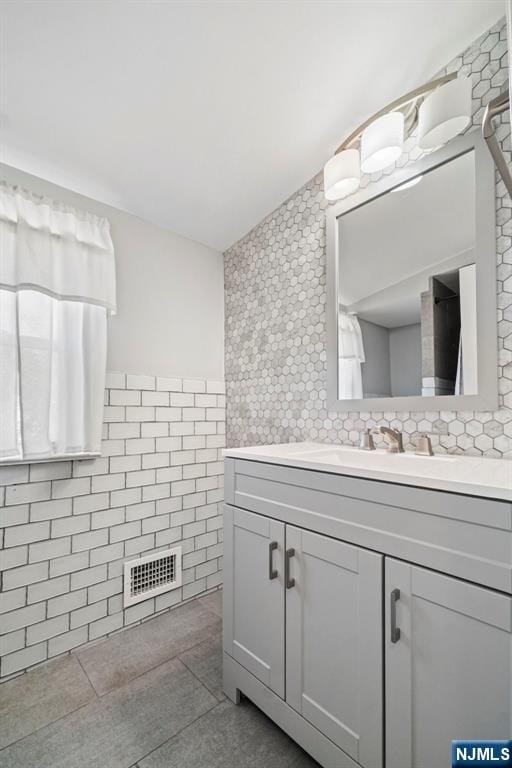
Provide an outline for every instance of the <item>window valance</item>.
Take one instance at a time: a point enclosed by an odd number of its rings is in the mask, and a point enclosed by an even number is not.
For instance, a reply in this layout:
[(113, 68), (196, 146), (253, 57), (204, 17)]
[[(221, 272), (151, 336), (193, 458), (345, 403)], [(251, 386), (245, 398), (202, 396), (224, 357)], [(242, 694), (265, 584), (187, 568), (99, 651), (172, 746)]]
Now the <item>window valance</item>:
[(98, 456), (101, 445), (107, 342), (107, 314), (116, 310), (114, 251), (107, 220), (5, 184), (0, 184), (0, 463)]
[(15, 291), (22, 289), (34, 289), (59, 299), (85, 302), (106, 308), (111, 314), (116, 312), (115, 261), (109, 223), (106, 219), (62, 205), (19, 188), (0, 182), (0, 289)]

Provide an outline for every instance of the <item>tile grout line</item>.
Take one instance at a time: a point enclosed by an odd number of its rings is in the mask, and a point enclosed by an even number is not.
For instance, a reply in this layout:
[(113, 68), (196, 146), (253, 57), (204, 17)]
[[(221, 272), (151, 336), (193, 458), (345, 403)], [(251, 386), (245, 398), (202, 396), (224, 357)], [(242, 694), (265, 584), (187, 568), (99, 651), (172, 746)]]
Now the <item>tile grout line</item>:
[[(131, 768), (143, 768), (142, 762), (153, 753), (165, 745), (173, 740), (199, 721), (204, 717), (210, 714), (219, 707), (227, 703), (233, 703), (226, 697), (223, 701), (219, 701), (196, 718), (180, 729), (174, 734), (157, 746), (151, 750), (142, 757), (138, 758), (137, 763), (129, 767)], [(302, 755), (295, 755), (289, 764), (285, 768), (294, 768), (300, 759)], [(287, 735), (281, 728), (271, 721), (273, 725), (281, 731), (300, 749), (303, 749)], [(202, 686), (211, 693), (205, 684), (190, 670), (189, 670)], [(179, 660), (187, 670), (189, 669), (181, 659)], [(256, 707), (268, 720), (268, 716)], [(232, 705), (234, 706), (241, 706), (240, 705)]]
[[(219, 699), (217, 695), (213, 692), (205, 682), (199, 678), (197, 674), (193, 671), (181, 657), (181, 656), (176, 657), (185, 667), (208, 691), (220, 704), (228, 698), (224, 694), (224, 699)], [(183, 654), (188, 653), (188, 651), (184, 651)], [(193, 649), (188, 649), (191, 650)]]
[(188, 647), (168, 658), (136, 675), (121, 685), (110, 689), (102, 694), (97, 694), (99, 699), (101, 699), (113, 692), (121, 689), (132, 682), (142, 677), (148, 673), (156, 670), (160, 667), (174, 660), (178, 660), (181, 661), (180, 654), (186, 653), (196, 648), (207, 640), (204, 639)]
[[(183, 665), (193, 676), (216, 700), (215, 704), (186, 725), (181, 728), (175, 733), (148, 752), (141, 757), (137, 758), (137, 762), (131, 765), (129, 768), (143, 768), (139, 764), (153, 753), (174, 739), (185, 731), (204, 717), (212, 712), (220, 706), (230, 701), (227, 697), (220, 702), (216, 697), (198, 677), (176, 656)], [(75, 713), (88, 706), (91, 702), (88, 702), (83, 705), (52, 721), (40, 727), (11, 743), (0, 748), (0, 752), (19, 743), (47, 727), (56, 723), (70, 715)], [(286, 768), (293, 768), (298, 762), (301, 756), (296, 756), (293, 760)]]
[[(209, 639), (208, 637), (194, 644), (167, 658), (158, 664), (147, 669), (119, 686), (114, 687), (102, 694), (97, 693), (93, 683), (89, 679), (89, 677), (86, 672), (87, 677), (93, 688), (96, 694), (100, 699), (112, 692), (119, 689), (142, 676), (148, 672), (152, 671), (174, 659), (179, 658), (179, 656), (196, 648)], [(154, 616), (132, 627), (127, 627), (123, 633), (116, 633), (110, 637), (114, 637), (118, 634), (124, 634), (137, 627), (148, 623), (158, 618), (158, 616)], [(205, 606), (200, 606), (213, 616), (222, 622), (222, 618), (214, 611)], [(75, 655), (80, 662), (81, 667), (85, 670), (78, 656), (78, 652), (82, 652), (87, 649), (71, 651), (71, 655)], [(195, 600), (200, 601), (204, 597), (192, 598), (183, 605), (189, 605), (193, 604)], [(181, 604), (161, 614), (165, 615), (175, 610), (179, 610), (182, 606)], [(108, 637), (98, 643), (100, 645), (107, 642), (110, 638)], [(208, 594), (213, 594), (222, 589), (218, 589)], [(218, 631), (222, 636), (222, 628)]]
[[(200, 686), (212, 696), (214, 703), (198, 716), (180, 728), (174, 733), (155, 746), (146, 753), (138, 758), (136, 763), (131, 763), (129, 768), (142, 768), (142, 762), (152, 754), (181, 735), (189, 728), (198, 722), (204, 717), (214, 711), (223, 704), (229, 704), (229, 699), (219, 701), (215, 695), (209, 688), (187, 665), (178, 655), (169, 660), (175, 660), (198, 682)], [(92, 700), (83, 705), (67, 713), (63, 716), (42, 726), (12, 743), (3, 747), (0, 751), (17, 744), (32, 735), (46, 728), (88, 706)], [(287, 768), (294, 768), (298, 763), (300, 759), (300, 755), (295, 757), (287, 764)], [(205, 642), (203, 641), (182, 652), (186, 653), (190, 650)], [(79, 660), (77, 659), (88, 680), (89, 679)], [(156, 666), (153, 670), (166, 663), (166, 662)], [(96, 693), (96, 700), (100, 700), (100, 698)], [(125, 686), (119, 686), (116, 690), (123, 688)], [(92, 690), (96, 692), (91, 682)]]
[(151, 750), (142, 757), (138, 758), (137, 764), (138, 768), (142, 768), (139, 764), (148, 757), (154, 752), (162, 747), (166, 744), (174, 739), (185, 731), (204, 717), (212, 712), (220, 706), (224, 704), (224, 702), (220, 702), (216, 700), (216, 704), (208, 709), (196, 718), (186, 725), (181, 728), (174, 734), (157, 746)]
[[(215, 707), (221, 703), (217, 698), (197, 676), (181, 661), (177, 653), (159, 664), (132, 678), (120, 686), (115, 687), (101, 695), (98, 694), (94, 686), (90, 681), (87, 673), (85, 673), (95, 695), (96, 700), (100, 701), (106, 696), (125, 687), (146, 674), (155, 670), (171, 661), (176, 660), (180, 662), (186, 670), (190, 672), (194, 678), (198, 680), (205, 689), (216, 701)], [(91, 700), (47, 723), (37, 728), (11, 743), (0, 748), (0, 752), (22, 741), (47, 727), (55, 724), (89, 705), (94, 699)], [(205, 640), (199, 642), (182, 651), (183, 654), (201, 645)], [(77, 658), (83, 671), (86, 672), (78, 658)]]
[(96, 697), (96, 698), (100, 698), (98, 693), (92, 681), (89, 676), (80, 659), (77, 654), (73, 653), (71, 655), (75, 657), (86, 678), (90, 685)]
[(0, 748), (0, 753), (5, 750), (12, 747), (39, 732), (50, 726), (54, 725), (69, 716), (74, 714), (82, 709), (85, 709), (93, 700), (92, 698), (91, 701), (86, 702), (83, 704), (61, 716), (39, 727), (10, 743)]
[(177, 655), (175, 659), (182, 665), (184, 669), (192, 675), (192, 677), (198, 681), (201, 687), (205, 689), (215, 701), (215, 704), (207, 709), (190, 722), (185, 725), (177, 731), (173, 735), (166, 739), (143, 756), (138, 758), (136, 765), (139, 768), (139, 762), (146, 759), (151, 754), (179, 735), (188, 728), (197, 722), (207, 714), (214, 710), (225, 702), (220, 702), (217, 698), (207, 687), (184, 663)]

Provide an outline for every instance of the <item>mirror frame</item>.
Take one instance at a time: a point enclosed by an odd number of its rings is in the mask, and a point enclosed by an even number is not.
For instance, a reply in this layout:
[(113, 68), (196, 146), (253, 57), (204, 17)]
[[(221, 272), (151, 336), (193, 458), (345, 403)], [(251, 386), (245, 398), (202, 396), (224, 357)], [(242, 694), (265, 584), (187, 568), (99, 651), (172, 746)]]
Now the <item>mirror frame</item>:
[[(329, 208), (326, 213), (327, 269), (327, 403), (329, 411), (379, 412), (461, 410), (489, 411), (498, 409), (498, 355), (497, 312), (495, 170), (492, 160), (479, 130), (474, 130), (450, 142), (445, 146), (424, 156), (414, 163), (394, 171)], [(475, 154), (475, 237), (477, 301), (477, 333), (478, 355), (477, 368), (478, 394), (464, 395), (409, 396), (351, 399), (338, 399), (338, 357), (339, 217), (347, 212), (367, 203), (420, 174), (425, 173), (472, 150)]]

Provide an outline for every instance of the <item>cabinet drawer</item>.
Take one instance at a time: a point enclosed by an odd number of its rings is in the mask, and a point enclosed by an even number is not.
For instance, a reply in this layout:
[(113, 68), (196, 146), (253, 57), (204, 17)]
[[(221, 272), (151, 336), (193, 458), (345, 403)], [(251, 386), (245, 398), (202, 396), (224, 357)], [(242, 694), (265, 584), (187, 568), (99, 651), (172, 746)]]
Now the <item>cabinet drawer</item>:
[(226, 462), (226, 502), (295, 525), (506, 592), (512, 592), (512, 507), (510, 503), (308, 470), (228, 458)]

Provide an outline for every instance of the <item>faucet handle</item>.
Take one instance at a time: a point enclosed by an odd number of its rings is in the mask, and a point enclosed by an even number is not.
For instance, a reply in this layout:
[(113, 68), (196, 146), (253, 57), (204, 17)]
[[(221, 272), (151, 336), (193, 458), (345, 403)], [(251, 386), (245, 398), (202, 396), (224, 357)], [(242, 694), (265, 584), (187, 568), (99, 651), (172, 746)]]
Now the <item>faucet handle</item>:
[(417, 444), (415, 451), (416, 455), (433, 456), (434, 452), (432, 446), (431, 440), (428, 434), (422, 433)]
[(359, 448), (363, 450), (371, 451), (375, 450), (375, 446), (373, 438), (371, 429), (368, 429), (361, 433), (360, 437), (360, 441)]

